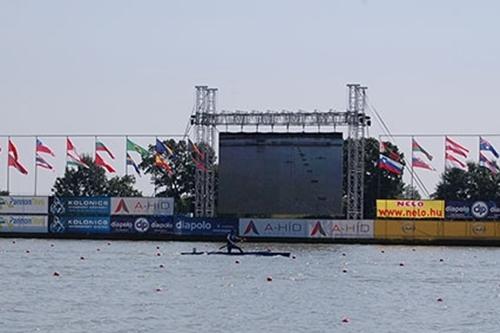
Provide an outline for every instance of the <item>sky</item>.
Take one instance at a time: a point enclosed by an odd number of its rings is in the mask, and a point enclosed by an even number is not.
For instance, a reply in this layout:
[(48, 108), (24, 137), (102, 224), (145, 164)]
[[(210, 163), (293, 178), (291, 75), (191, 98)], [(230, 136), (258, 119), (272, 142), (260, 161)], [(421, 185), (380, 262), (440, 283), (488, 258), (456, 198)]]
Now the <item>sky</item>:
[[(80, 135), (159, 135), (163, 137), (184, 133), (194, 104), (194, 85), (205, 85), (218, 88), (217, 110), (345, 110), (347, 102), (346, 83), (360, 83), (367, 86), (370, 105), (376, 109), (394, 134), (413, 135), (435, 158), (432, 162), (437, 171), (418, 171), (431, 193), (443, 169), (443, 135), (448, 134), (471, 150), (471, 160), (477, 161), (478, 137), (459, 137), (468, 134), (482, 134), (500, 150), (500, 126), (496, 116), (496, 92), (500, 71), (500, 45), (498, 41), (500, 3), (496, 1), (417, 0), (401, 1), (394, 0), (254, 1), (215, 0), (209, 1), (130, 1), (118, 0), (54, 1), (0, 0), (0, 111), (3, 116), (0, 126), (0, 187), (5, 188), (7, 176), (6, 157), (8, 135), (38, 135), (56, 150), (56, 173), (38, 169), (38, 193), (48, 194), (52, 180), (64, 170), (64, 138), (50, 138), (53, 134), (72, 135), (81, 152), (93, 152), (93, 139), (76, 137)], [(13, 193), (32, 194), (34, 175), (33, 138), (14, 138), (30, 173), (27, 177), (10, 168), (9, 185)], [(111, 162), (124, 174), (124, 139), (104, 137), (103, 141), (117, 152), (117, 159)], [(396, 136), (393, 140), (409, 156), (411, 152), (410, 139)], [(377, 137), (385, 133), (375, 121), (368, 134)], [(148, 195), (147, 179), (143, 176), (138, 183)], [(142, 145), (152, 140), (136, 137)], [(418, 137), (424, 134), (436, 134), (436, 137)]]

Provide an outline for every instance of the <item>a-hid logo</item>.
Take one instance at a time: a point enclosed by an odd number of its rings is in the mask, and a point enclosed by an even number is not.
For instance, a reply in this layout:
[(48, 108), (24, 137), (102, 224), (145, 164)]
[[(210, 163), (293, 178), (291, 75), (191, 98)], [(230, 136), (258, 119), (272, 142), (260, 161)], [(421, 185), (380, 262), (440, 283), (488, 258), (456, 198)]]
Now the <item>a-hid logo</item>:
[(244, 232), (244, 235), (246, 235), (252, 232), (257, 235), (259, 235), (260, 234), (257, 229), (255, 225), (253, 220), (251, 220), (247, 226)]
[(311, 232), (310, 236), (316, 236), (318, 233), (323, 236), (326, 236), (326, 233), (323, 228), (320, 222), (318, 220), (314, 226)]
[(129, 213), (129, 210), (124, 200), (125, 199), (120, 199), (120, 200), (114, 212), (115, 213), (119, 213), (123, 211), (124, 212)]
[(147, 232), (150, 226), (150, 225), (149, 221), (145, 218), (138, 218), (134, 223), (134, 229), (139, 232), (142, 233), (143, 233)]
[(191, 231), (200, 230), (211, 230), (212, 226), (209, 222), (205, 221), (197, 222), (187, 222), (180, 220), (175, 225), (176, 229), (181, 230)]
[(486, 217), (488, 214), (488, 206), (485, 202), (481, 201), (475, 201), (471, 207), (471, 210), (473, 217), (480, 219)]

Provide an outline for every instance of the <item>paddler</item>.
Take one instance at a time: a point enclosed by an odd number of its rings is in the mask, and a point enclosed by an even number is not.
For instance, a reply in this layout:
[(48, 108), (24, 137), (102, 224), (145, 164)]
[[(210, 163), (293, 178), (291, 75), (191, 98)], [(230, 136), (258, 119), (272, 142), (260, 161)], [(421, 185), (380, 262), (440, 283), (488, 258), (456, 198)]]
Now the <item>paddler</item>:
[(226, 239), (227, 241), (226, 246), (228, 253), (231, 253), (233, 248), (241, 252), (239, 253), (243, 253), (243, 250), (235, 243), (237, 243), (243, 240), (239, 237), (235, 235), (233, 230), (232, 230), (227, 234)]

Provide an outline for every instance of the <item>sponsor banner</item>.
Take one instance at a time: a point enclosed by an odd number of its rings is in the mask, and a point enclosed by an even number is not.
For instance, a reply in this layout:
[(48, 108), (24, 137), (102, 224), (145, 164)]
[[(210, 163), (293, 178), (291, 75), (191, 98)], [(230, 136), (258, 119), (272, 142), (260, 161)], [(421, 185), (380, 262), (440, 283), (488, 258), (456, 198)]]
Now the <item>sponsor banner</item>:
[(0, 218), (0, 233), (48, 233), (48, 216), (22, 215), (2, 215)]
[(500, 208), (496, 202), (490, 201), (446, 201), (445, 215), (447, 219), (452, 219), (461, 220), (465, 219), (472, 220), (472, 219), (479, 220), (500, 220)]
[(85, 233), (87, 234), (92, 233), (110, 233), (110, 216), (52, 216), (49, 220), (49, 233)]
[(356, 239), (363, 238), (374, 238), (374, 220), (318, 220), (316, 221), (307, 221), (309, 231), (308, 236), (314, 238), (352, 238)]
[(111, 198), (111, 215), (116, 215), (173, 215), (174, 209), (174, 198), (163, 198), (159, 197), (157, 198), (123, 197), (117, 197), (115, 198)]
[(49, 212), (54, 215), (60, 216), (67, 215), (90, 215), (105, 216), (110, 214), (110, 198), (106, 197), (51, 197), (50, 201)]
[(236, 234), (238, 231), (238, 219), (224, 218), (192, 218), (180, 216), (175, 216), (175, 233), (181, 235), (206, 236), (225, 236), (232, 231)]
[(427, 219), (431, 218), (435, 219), (438, 218), (440, 219), (445, 217), (445, 205), (443, 200), (377, 200), (377, 218), (386, 218), (409, 219)]
[(174, 234), (174, 224), (172, 216), (112, 216), (110, 227), (111, 233), (132, 234)]
[(49, 200), (48, 197), (35, 196), (31, 197), (27, 196), (0, 196), (0, 214), (48, 214), (48, 204)]
[(260, 237), (264, 238), (267, 237), (280, 238), (278, 237), (287, 238), (309, 238), (309, 229), (308, 220), (296, 219), (239, 219), (239, 235), (245, 237)]

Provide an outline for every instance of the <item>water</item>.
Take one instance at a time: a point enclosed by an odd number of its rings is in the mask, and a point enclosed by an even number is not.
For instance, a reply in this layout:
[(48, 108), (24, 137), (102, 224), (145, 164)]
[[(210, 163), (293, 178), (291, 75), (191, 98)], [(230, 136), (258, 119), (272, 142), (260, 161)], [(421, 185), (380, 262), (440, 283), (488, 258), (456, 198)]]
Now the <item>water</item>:
[(221, 244), (212, 243), (44, 240), (16, 239), (0, 239), (0, 332), (101, 332), (338, 332), (499, 332), (500, 324), (497, 314), (500, 303), (500, 271), (498, 264), (500, 248), (434, 247), (351, 245), (245, 244), (246, 249), (260, 250), (269, 247), (277, 251), (292, 251), (296, 259), (271, 257), (180, 256), (180, 251), (214, 249)]

